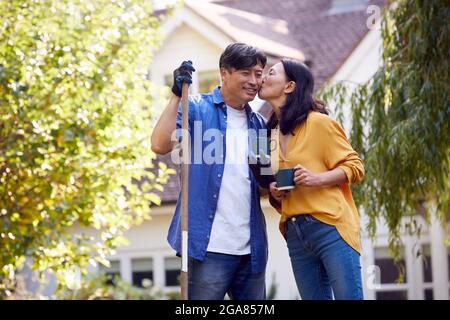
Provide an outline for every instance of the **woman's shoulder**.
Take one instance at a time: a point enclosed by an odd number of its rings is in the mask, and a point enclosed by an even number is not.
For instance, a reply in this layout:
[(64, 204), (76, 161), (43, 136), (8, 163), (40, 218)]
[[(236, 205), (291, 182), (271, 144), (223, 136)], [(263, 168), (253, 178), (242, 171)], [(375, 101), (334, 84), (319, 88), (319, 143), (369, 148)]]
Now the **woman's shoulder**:
[(310, 111), (308, 115), (308, 119), (312, 121), (327, 121), (332, 119), (330, 116), (320, 112), (316, 111)]
[(334, 122), (336, 122), (333, 118), (328, 115), (315, 111), (311, 111), (308, 115), (307, 121), (313, 124), (328, 126), (334, 124)]
[(308, 118), (308, 122), (310, 123), (311, 127), (320, 130), (334, 131), (336, 130), (340, 131), (341, 127), (339, 123), (334, 119), (330, 116), (316, 111), (313, 111), (309, 113)]

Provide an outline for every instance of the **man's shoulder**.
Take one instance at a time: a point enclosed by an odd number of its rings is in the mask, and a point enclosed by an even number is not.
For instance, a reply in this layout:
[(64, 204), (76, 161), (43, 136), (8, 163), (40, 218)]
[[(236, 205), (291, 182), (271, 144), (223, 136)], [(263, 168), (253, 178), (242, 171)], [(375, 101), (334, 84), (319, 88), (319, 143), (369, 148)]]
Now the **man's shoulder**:
[(189, 99), (188, 97), (189, 102), (195, 103), (199, 103), (206, 102), (204, 103), (211, 101), (212, 103), (212, 94), (210, 93), (196, 93), (198, 94), (193, 94), (189, 95)]
[(189, 103), (191, 106), (200, 110), (205, 108), (209, 108), (214, 106), (214, 103), (212, 93), (197, 93), (199, 94), (190, 95), (188, 101), (189, 99)]

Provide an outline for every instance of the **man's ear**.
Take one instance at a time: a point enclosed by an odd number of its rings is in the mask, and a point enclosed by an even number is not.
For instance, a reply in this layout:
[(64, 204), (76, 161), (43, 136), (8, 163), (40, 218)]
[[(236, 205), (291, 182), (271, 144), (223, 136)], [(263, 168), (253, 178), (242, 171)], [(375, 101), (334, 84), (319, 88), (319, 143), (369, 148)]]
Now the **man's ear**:
[(296, 83), (294, 81), (290, 81), (285, 85), (284, 92), (284, 93), (288, 94), (294, 91), (296, 86)]
[(228, 75), (226, 74), (230, 74), (230, 72), (224, 67), (220, 67), (220, 74), (222, 82), (223, 82), (224, 78)]

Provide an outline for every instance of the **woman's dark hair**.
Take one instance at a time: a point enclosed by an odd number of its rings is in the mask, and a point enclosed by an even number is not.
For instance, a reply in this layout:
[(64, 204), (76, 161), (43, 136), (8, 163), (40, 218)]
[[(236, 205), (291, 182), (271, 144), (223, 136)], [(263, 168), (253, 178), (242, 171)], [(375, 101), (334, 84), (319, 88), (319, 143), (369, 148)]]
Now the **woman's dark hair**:
[(233, 68), (237, 70), (251, 68), (257, 64), (261, 64), (264, 69), (267, 61), (265, 54), (256, 48), (243, 43), (235, 43), (228, 45), (222, 54), (219, 61), (219, 68), (224, 67), (230, 72)]
[(274, 128), (280, 123), (280, 131), (285, 135), (289, 133), (294, 133), (295, 128), (307, 118), (309, 111), (316, 111), (325, 114), (329, 114), (324, 102), (314, 99), (313, 95), (314, 91), (314, 79), (310, 70), (306, 65), (298, 61), (290, 59), (281, 59), (285, 72), (288, 81), (294, 81), (296, 85), (294, 91), (288, 94), (285, 104), (280, 108), (280, 119), (277, 118), (274, 112), (268, 122), (269, 130)]

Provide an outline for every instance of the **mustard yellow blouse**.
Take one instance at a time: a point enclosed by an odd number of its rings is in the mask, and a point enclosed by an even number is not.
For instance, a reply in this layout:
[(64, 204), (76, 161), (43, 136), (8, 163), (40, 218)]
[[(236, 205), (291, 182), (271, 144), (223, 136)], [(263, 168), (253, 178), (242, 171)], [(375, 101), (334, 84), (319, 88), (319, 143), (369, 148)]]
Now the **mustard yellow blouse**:
[(316, 112), (310, 112), (306, 120), (294, 129), (294, 134), (287, 143), (285, 156), (280, 151), (277, 129), (273, 135), (277, 148), (272, 153), (272, 166), (275, 173), (277, 169), (277, 157), (279, 161), (279, 168), (293, 168), (298, 164), (315, 173), (320, 173), (332, 170), (338, 167), (343, 169), (347, 176), (349, 183), (338, 186), (321, 188), (317, 187), (303, 187), (297, 186), (289, 192), (287, 196), (282, 200), (281, 205), (271, 198), (271, 203), (281, 215), (279, 227), (284, 237), (285, 223), (289, 217), (301, 214), (308, 214), (325, 223), (335, 226), (343, 239), (356, 251), (361, 252), (360, 235), (360, 218), (351, 193), (349, 185), (361, 181), (364, 175), (364, 169), (363, 162), (351, 146), (341, 126), (329, 116)]

